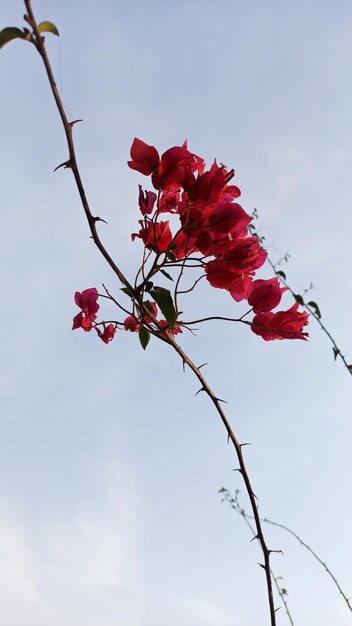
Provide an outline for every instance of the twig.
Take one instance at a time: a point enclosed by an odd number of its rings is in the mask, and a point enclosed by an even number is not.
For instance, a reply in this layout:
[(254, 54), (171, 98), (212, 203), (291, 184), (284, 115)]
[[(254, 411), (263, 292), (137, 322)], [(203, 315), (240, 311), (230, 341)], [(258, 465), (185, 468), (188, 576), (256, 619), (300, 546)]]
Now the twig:
[[(338, 590), (340, 595), (342, 596), (349, 610), (352, 612), (351, 600), (346, 595), (342, 589), (337, 579), (326, 564), (308, 544), (302, 540), (300, 536), (298, 535), (288, 527), (282, 524), (269, 519), (260, 517), (260, 521), (282, 529), (292, 535), (298, 542), (308, 550), (311, 554), (323, 567), (334, 583)], [(245, 512), (239, 503), (238, 496), (239, 491), (236, 490), (235, 497), (232, 497), (230, 493), (226, 488), (223, 488), (218, 491), (222, 494), (222, 501), (227, 501), (233, 509), (241, 515), (250, 526), (249, 519), (253, 519), (253, 516)]]

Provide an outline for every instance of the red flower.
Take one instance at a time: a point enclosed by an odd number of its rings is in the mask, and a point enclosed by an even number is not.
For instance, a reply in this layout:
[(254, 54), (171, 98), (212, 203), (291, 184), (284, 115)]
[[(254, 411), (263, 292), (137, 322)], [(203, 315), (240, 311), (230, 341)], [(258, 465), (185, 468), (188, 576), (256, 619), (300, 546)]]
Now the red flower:
[(229, 201), (240, 196), (240, 191), (238, 187), (234, 186), (228, 186), (227, 183), (234, 177), (234, 172), (233, 168), (229, 173), (224, 165), (218, 166), (215, 160), (210, 170), (199, 174), (201, 174), (189, 190), (189, 196), (191, 201), (196, 203), (199, 208), (204, 208), (205, 206), (215, 204), (223, 197), (228, 196)]
[(180, 325), (179, 324), (175, 324), (174, 328), (172, 330), (169, 326), (168, 322), (164, 319), (160, 320), (159, 319), (159, 324), (165, 329), (167, 334), (171, 336), (173, 336), (177, 334), (183, 333), (183, 331)]
[(146, 191), (143, 194), (143, 190), (141, 185), (139, 185), (139, 205), (142, 215), (144, 215), (152, 213), (156, 199), (157, 197), (155, 193), (150, 191)]
[(134, 332), (138, 332), (140, 329), (140, 325), (137, 320), (134, 316), (130, 315), (125, 319), (124, 324), (124, 330), (127, 331)]
[(308, 323), (308, 313), (304, 312), (298, 312), (298, 303), (295, 303), (288, 311), (280, 311), (276, 313), (270, 312), (266, 312), (260, 313), (253, 318), (251, 329), (254, 333), (260, 336), (267, 341), (278, 339), (280, 340), (287, 339), (301, 339), (306, 340), (308, 333), (304, 333), (303, 329)]
[(131, 236), (133, 241), (137, 237), (142, 239), (143, 243), (148, 247), (158, 253), (166, 252), (172, 241), (172, 235), (168, 221), (164, 222), (163, 221), (154, 223), (155, 222), (148, 221), (146, 225), (138, 233), (133, 233)]
[(88, 333), (92, 328), (92, 322), (97, 318), (96, 314), (100, 307), (97, 303), (98, 295), (96, 288), (92, 288), (82, 291), (82, 293), (76, 291), (74, 298), (75, 302), (83, 311), (74, 317), (72, 329), (76, 329), (82, 327)]
[(249, 305), (253, 307), (254, 313), (268, 312), (275, 308), (280, 303), (282, 295), (288, 288), (281, 288), (278, 278), (277, 277), (267, 280), (257, 280), (253, 281), (250, 287), (249, 286), (247, 297)]
[(73, 323), (72, 330), (79, 328), (83, 328), (84, 331), (89, 332), (92, 328), (92, 320), (84, 316), (82, 312), (78, 313), (73, 319)]
[(132, 145), (130, 153), (131, 155), (132, 161), (128, 161), (129, 167), (143, 174), (148, 176), (154, 172), (158, 168), (159, 162), (159, 154), (154, 146), (150, 146), (139, 139), (135, 138)]
[(198, 170), (201, 174), (204, 168), (204, 160), (188, 151), (187, 146), (187, 141), (181, 146), (175, 146), (167, 150), (162, 156), (157, 171), (153, 172), (152, 180), (154, 187), (157, 189), (165, 188), (173, 184), (190, 187), (194, 182), (194, 178), (193, 173)]
[(260, 246), (257, 237), (246, 237), (248, 238), (238, 240), (234, 242), (226, 239), (221, 243), (224, 249), (223, 255), (213, 261), (208, 262), (205, 268), (208, 280), (212, 286), (227, 289), (229, 292), (238, 290), (232, 288), (233, 281), (238, 279), (243, 273), (248, 274), (259, 268), (265, 261), (267, 254)]
[(113, 339), (116, 332), (116, 327), (111, 323), (107, 326), (106, 327), (104, 323), (104, 330), (102, 333), (98, 327), (95, 327), (96, 332), (97, 330), (98, 335), (106, 345), (107, 344)]

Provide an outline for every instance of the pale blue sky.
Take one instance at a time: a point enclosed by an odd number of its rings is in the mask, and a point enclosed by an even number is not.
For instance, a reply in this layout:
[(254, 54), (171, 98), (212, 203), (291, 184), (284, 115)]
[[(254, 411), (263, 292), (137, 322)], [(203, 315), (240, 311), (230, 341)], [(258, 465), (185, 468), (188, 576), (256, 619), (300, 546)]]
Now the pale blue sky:
[[(75, 291), (104, 284), (117, 290), (115, 278), (93, 247), (69, 171), (52, 172), (67, 157), (65, 141), (39, 58), (28, 44), (16, 41), (1, 50), (0, 77), (2, 89), (1, 160), (1, 280), (4, 293), (1, 324), (0, 503), (0, 589), (1, 621), (9, 626), (263, 626), (269, 623), (259, 548), (252, 542), (242, 520), (218, 500), (218, 488), (243, 489), (231, 449), (206, 397), (193, 396), (199, 387), (165, 346), (152, 342), (144, 354), (134, 336), (120, 332), (109, 347), (83, 332), (71, 333)], [(292, 253), (286, 275), (297, 292), (314, 282), (313, 299), (319, 303), (327, 325), (352, 362), (351, 312), (352, 94), (352, 7), (350, 2), (312, 2), (160, 1), (151, 2), (32, 0), (37, 18), (55, 21), (62, 37), (46, 37), (60, 92), (70, 116), (85, 119), (75, 130), (80, 167), (93, 210), (110, 222), (99, 231), (124, 271), (131, 275), (139, 260), (140, 245), (129, 240), (138, 220), (137, 191), (145, 178), (125, 166), (134, 135), (163, 150), (188, 138), (190, 149), (211, 162), (214, 158), (236, 168), (236, 183), (242, 189), (242, 204), (249, 213), (256, 206), (271, 256)], [(287, 524), (307, 539), (331, 567), (351, 597), (351, 379), (340, 363), (334, 363), (330, 344), (312, 321), (309, 342), (263, 342), (244, 327), (212, 323), (195, 337), (183, 335), (180, 342), (196, 362), (208, 361), (207, 375), (216, 392), (229, 402), (228, 412), (240, 440), (253, 442), (245, 453), (262, 514)], [(284, 577), (294, 621), (301, 626), (349, 626), (352, 618), (323, 570), (288, 537), (267, 528), (270, 546), (284, 549), (284, 557), (273, 555), (273, 569)], [(226, 294), (203, 285), (196, 300), (187, 302), (188, 319), (194, 313), (236, 315), (236, 305)], [(21, 25), (24, 8), (20, 0), (3, 1), (0, 26)], [(279, 611), (278, 626), (288, 624), (286, 615)], [(282, 303), (292, 306), (288, 294)]]

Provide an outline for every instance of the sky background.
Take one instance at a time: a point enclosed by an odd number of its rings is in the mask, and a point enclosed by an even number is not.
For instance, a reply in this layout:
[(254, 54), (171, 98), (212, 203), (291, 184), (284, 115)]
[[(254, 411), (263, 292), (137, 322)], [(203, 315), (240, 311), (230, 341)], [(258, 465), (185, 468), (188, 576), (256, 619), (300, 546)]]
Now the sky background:
[[(233, 451), (207, 398), (196, 394), (197, 383), (167, 347), (153, 340), (143, 353), (134, 334), (120, 332), (108, 347), (94, 335), (71, 330), (75, 291), (105, 284), (116, 294), (120, 286), (92, 244), (70, 171), (53, 169), (68, 157), (64, 137), (39, 56), (29, 44), (16, 40), (1, 51), (1, 281), (4, 302), (1, 309), (0, 516), (0, 619), (7, 626), (258, 626), (269, 624), (264, 575), (258, 564), (262, 556), (241, 518), (219, 499), (219, 488), (241, 489), (243, 505), (248, 507)], [(70, 119), (84, 118), (74, 134), (81, 171), (92, 210), (109, 222), (98, 229), (105, 243), (126, 274), (132, 278), (140, 258), (140, 241), (131, 242), (130, 233), (138, 228), (137, 186), (147, 180), (125, 166), (135, 135), (163, 151), (188, 139), (190, 149), (211, 163), (214, 158), (236, 169), (235, 183), (242, 189), (241, 205), (250, 213), (256, 206), (269, 254), (275, 260), (287, 252), (291, 255), (286, 271), (290, 285), (299, 293), (313, 281), (312, 299), (318, 302), (326, 325), (352, 362), (351, 312), (352, 142), (352, 6), (349, 1), (241, 2), (236, 0), (118, 1), (32, 0), (36, 17), (55, 21), (62, 37), (46, 37), (61, 96)], [(202, 327), (197, 336), (183, 335), (179, 342), (197, 363), (207, 362), (206, 375), (217, 394), (228, 401), (228, 414), (240, 441), (252, 442), (245, 455), (262, 514), (290, 526), (328, 563), (348, 596), (352, 596), (351, 475), (351, 378), (340, 362), (334, 362), (330, 343), (313, 320), (309, 342), (264, 342), (243, 326), (213, 323)], [(283, 580), (294, 622), (302, 626), (350, 626), (352, 617), (325, 572), (302, 547), (281, 531), (265, 527), (269, 545), (285, 553), (272, 556), (272, 568)], [(236, 316), (240, 308), (226, 293), (204, 284), (184, 305), (187, 317), (219, 314)], [(0, 26), (21, 26), (25, 6), (18, 0), (3, 0)], [(287, 616), (280, 609), (277, 626), (288, 624)], [(286, 293), (282, 308), (290, 308), (293, 300)], [(271, 277), (270, 268), (262, 268), (260, 277)], [(112, 311), (101, 303), (107, 319)]]

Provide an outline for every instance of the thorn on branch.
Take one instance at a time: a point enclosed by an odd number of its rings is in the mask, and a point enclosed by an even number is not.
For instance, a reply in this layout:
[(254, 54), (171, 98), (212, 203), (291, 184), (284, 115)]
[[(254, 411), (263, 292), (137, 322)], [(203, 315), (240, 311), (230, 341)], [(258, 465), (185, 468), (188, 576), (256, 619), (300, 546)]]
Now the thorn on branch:
[(224, 403), (228, 404), (228, 402), (220, 398), (216, 397), (214, 397), (215, 401)]
[(67, 160), (56, 167), (53, 171), (54, 172), (61, 168), (67, 169), (65, 168), (71, 168), (72, 166), (71, 161), (69, 160)]
[(108, 225), (108, 222), (105, 220), (97, 216), (92, 216), (92, 219), (94, 222), (101, 221)]
[(195, 397), (201, 392), (206, 390), (204, 389), (206, 388), (202, 387), (196, 392)]
[(202, 367), (203, 367), (207, 365), (208, 365), (208, 363), (204, 363), (198, 366), (199, 371)]
[(250, 442), (244, 442), (246, 443), (241, 443), (240, 446), (241, 448), (245, 446), (252, 445), (252, 443)]
[(264, 564), (260, 563), (258, 563), (259, 566), (265, 570), (266, 569)]
[[(250, 541), (250, 543), (255, 540), (259, 540), (259, 537), (257, 533)], [(264, 567), (263, 564), (262, 567)]]
[(76, 119), (78, 120), (74, 120), (70, 122), (69, 123), (70, 128), (72, 128), (74, 124), (81, 122), (83, 122), (83, 119)]

